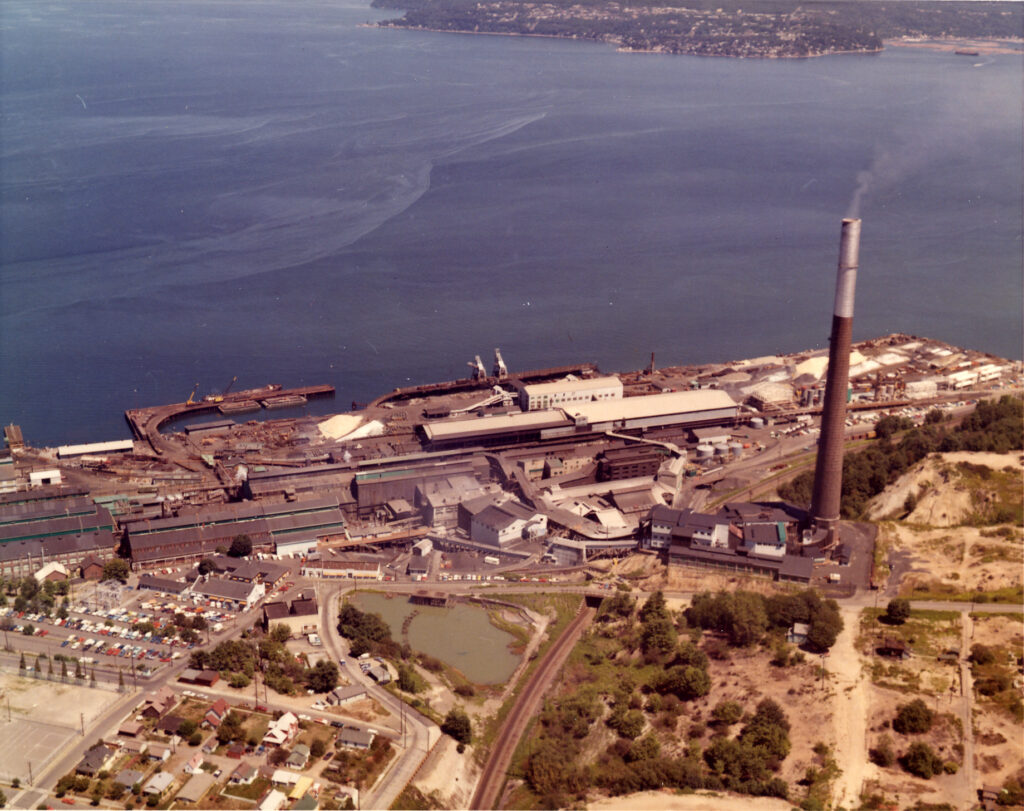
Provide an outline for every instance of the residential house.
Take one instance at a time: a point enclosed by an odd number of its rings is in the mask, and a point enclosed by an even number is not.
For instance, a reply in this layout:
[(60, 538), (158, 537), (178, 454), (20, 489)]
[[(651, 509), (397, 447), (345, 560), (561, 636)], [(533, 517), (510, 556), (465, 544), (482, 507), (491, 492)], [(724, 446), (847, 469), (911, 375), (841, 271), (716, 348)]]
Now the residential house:
[(212, 786), (216, 783), (216, 779), (209, 773), (195, 773), (178, 793), (175, 798), (175, 804), (187, 803), (190, 804), (197, 804), (202, 799)]
[(283, 746), (290, 742), (295, 736), (298, 730), (298, 719), (292, 712), (286, 712), (282, 716), (271, 723), (263, 739), (263, 743), (268, 746)]
[(167, 715), (158, 722), (156, 729), (170, 736), (177, 734), (185, 718), (175, 715)]
[(319, 793), (319, 783), (314, 788), (314, 782), (312, 777), (306, 776), (301, 776), (289, 794), (289, 799), (294, 800), (298, 800), (307, 794), (312, 787), (314, 793)]
[(120, 742), (121, 749), (129, 755), (142, 755), (147, 751), (149, 743), (148, 741), (140, 739), (130, 739), (126, 741)]
[(254, 766), (247, 762), (243, 761), (234, 769), (229, 777), (228, 782), (232, 785), (249, 785), (254, 781), (257, 775), (257, 770)]
[(220, 677), (218, 672), (214, 670), (200, 670), (192, 668), (186, 668), (178, 678), (179, 682), (190, 684), (195, 684), (199, 686), (210, 687), (217, 683)]
[(92, 777), (101, 771), (108, 769), (114, 759), (116, 751), (101, 743), (94, 746), (87, 751), (74, 770), (79, 774)]
[(168, 745), (157, 743), (150, 743), (146, 753), (148, 758), (151, 760), (162, 762), (166, 762), (169, 758), (171, 754), (171, 749)]
[(202, 771), (202, 766), (204, 762), (204, 758), (202, 752), (196, 752), (187, 762), (184, 767), (184, 772), (191, 775), (195, 775)]
[(148, 694), (140, 711), (141, 716), (148, 718), (163, 718), (177, 703), (177, 698), (175, 694), (169, 687), (163, 686), (158, 691)]
[(203, 723), (214, 729), (218, 728), (229, 710), (229, 707), (225, 699), (220, 698), (208, 709), (204, 716)]
[(310, 748), (304, 744), (297, 744), (293, 749), (286, 761), (286, 765), (291, 768), (304, 769), (310, 757)]
[(169, 773), (165, 772), (159, 772), (153, 775), (143, 788), (143, 794), (159, 796), (165, 792), (172, 784), (174, 780), (173, 776)]
[(227, 757), (240, 760), (245, 753), (245, 745), (239, 741), (229, 746), (225, 753)]
[(144, 772), (136, 770), (126, 769), (119, 772), (114, 779), (116, 784), (128, 789), (137, 783), (141, 782), (144, 776)]
[(141, 722), (133, 720), (128, 720), (120, 725), (117, 733), (119, 736), (136, 737), (143, 731), (143, 725)]
[(287, 802), (287, 796), (283, 793), (275, 789), (269, 792), (257, 807), (259, 811), (279, 811)]
[(374, 737), (368, 730), (350, 728), (346, 727), (341, 730), (336, 738), (336, 742), (339, 747), (343, 747), (359, 749), (369, 749)]
[(276, 786), (294, 786), (300, 778), (300, 775), (290, 771), (282, 769), (278, 769), (273, 772), (271, 782)]
[(885, 637), (881, 645), (877, 647), (877, 652), (882, 655), (903, 659), (909, 658), (911, 654), (910, 650), (907, 644), (904, 640), (893, 637)]
[(319, 808), (319, 804), (318, 799), (311, 794), (307, 793), (299, 798), (292, 807), (292, 811), (317, 811)]

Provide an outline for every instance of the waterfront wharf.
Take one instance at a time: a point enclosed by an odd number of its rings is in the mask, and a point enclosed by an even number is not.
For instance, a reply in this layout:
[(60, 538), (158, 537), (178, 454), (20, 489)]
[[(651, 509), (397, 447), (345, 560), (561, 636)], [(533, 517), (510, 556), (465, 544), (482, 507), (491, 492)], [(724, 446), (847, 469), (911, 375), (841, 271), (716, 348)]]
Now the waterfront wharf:
[(261, 388), (246, 390), (226, 395), (215, 400), (204, 400), (128, 410), (124, 414), (135, 438), (147, 442), (158, 456), (165, 456), (169, 448), (160, 438), (160, 428), (169, 422), (183, 417), (211, 413), (220, 413), (221, 406), (229, 406), (233, 403), (244, 403), (264, 398), (299, 397), (307, 399), (334, 395), (335, 389), (333, 385), (324, 384), (288, 389), (283, 389), (280, 384), (271, 384)]

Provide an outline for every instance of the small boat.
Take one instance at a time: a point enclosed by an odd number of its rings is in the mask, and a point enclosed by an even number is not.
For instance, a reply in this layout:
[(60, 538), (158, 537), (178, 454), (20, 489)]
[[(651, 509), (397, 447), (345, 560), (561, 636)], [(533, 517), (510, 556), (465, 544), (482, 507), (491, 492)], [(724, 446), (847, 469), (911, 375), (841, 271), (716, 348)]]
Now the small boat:
[(955, 55), (969, 56), (974, 57), (980, 56), (980, 51), (974, 50), (956, 50)]

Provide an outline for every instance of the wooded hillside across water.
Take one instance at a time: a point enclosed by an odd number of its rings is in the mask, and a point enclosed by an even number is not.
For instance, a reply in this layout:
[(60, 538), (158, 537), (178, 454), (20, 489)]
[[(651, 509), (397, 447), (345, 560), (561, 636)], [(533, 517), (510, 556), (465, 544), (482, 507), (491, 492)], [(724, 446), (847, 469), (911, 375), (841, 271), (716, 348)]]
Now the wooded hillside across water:
[(405, 9), (403, 18), (379, 22), (383, 26), (458, 32), (549, 36), (602, 41), (626, 50), (741, 57), (806, 57), (845, 52), (870, 52), (882, 49), (884, 39), (904, 37), (1020, 39), (1023, 3), (985, 2), (934, 2), (851, 0), (843, 2), (800, 3), (789, 0), (656, 0), (546, 0), (374, 0), (373, 7)]

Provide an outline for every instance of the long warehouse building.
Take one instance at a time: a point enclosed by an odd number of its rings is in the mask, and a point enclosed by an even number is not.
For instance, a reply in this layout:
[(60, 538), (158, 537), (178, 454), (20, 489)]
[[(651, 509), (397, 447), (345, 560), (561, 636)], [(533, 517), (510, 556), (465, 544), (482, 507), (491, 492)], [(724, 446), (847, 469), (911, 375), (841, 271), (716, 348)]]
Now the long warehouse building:
[(657, 427), (702, 425), (729, 422), (738, 414), (738, 404), (724, 391), (709, 389), (696, 391), (674, 392), (585, 403), (564, 408), (494, 416), (428, 422), (420, 428), (424, 438), (432, 449), (534, 441), (609, 431), (634, 431)]

